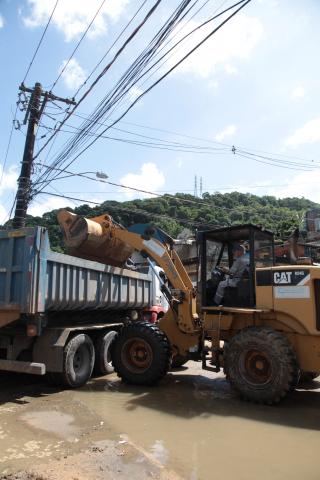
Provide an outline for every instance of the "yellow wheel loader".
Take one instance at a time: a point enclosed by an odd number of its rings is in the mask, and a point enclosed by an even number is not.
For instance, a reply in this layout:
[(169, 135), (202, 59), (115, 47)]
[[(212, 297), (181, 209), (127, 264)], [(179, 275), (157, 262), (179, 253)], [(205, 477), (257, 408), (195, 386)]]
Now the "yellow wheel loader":
[[(201, 361), (203, 369), (218, 372), (222, 367), (232, 387), (243, 397), (254, 402), (270, 404), (277, 403), (296, 387), (302, 374), (314, 376), (320, 372), (320, 266), (308, 264), (274, 266), (274, 245), (272, 232), (250, 224), (199, 232), (197, 240), (199, 248), (199, 277), (197, 286), (193, 285), (174, 247), (173, 240), (161, 230), (144, 225), (124, 229), (114, 223), (108, 215), (87, 219), (61, 210), (57, 217), (64, 233), (66, 244), (70, 246), (72, 254), (105, 262), (112, 260), (114, 264), (123, 265), (124, 257), (135, 251), (140, 253), (153, 268), (154, 263), (162, 268), (166, 276), (161, 276), (162, 289), (170, 304), (169, 310), (157, 325), (136, 321), (124, 326), (115, 340), (113, 346), (113, 365), (118, 375), (127, 383), (151, 385), (157, 383), (169, 370), (172, 359)], [(235, 245), (242, 247), (242, 273), (236, 278), (234, 253)], [(223, 294), (221, 304), (216, 304), (218, 288)]]

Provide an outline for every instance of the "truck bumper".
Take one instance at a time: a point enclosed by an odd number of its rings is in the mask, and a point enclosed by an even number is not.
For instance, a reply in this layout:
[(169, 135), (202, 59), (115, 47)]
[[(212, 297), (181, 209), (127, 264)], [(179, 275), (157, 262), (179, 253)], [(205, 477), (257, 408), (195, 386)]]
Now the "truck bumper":
[(27, 362), (8, 360), (0, 359), (0, 370), (7, 371), (32, 374), (37, 375), (45, 375), (46, 371), (46, 366), (42, 363)]

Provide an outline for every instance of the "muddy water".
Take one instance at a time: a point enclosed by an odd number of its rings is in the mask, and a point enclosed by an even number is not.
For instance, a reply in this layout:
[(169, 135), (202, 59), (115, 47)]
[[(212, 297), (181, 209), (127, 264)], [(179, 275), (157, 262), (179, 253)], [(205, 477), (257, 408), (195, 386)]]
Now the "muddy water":
[(150, 388), (127, 387), (113, 375), (93, 380), (85, 387), (76, 391), (57, 391), (46, 386), (40, 381), (33, 383), (19, 378), (8, 383), (0, 381), (0, 472), (26, 468), (36, 462), (61, 458), (80, 450), (95, 440), (118, 439), (128, 439), (169, 470), (186, 480), (204, 480), (222, 477), (227, 480), (301, 479), (320, 480), (319, 456), (320, 444), (320, 382), (298, 390), (278, 407), (265, 407), (242, 402), (231, 392), (223, 375), (203, 372), (198, 364), (189, 363), (188, 367), (167, 375), (158, 387)]
[(227, 383), (222, 375), (204, 373), (198, 364), (189, 363), (191, 367), (168, 375), (159, 387), (144, 389), (125, 386), (115, 378), (95, 380), (83, 390), (76, 393), (76, 397), (90, 409), (98, 414), (113, 428), (125, 434), (152, 454), (162, 463), (186, 479), (195, 480), (202, 480), (210, 478), (239, 479), (247, 480), (256, 479), (320, 479), (319, 455), (320, 445), (320, 382), (314, 382), (313, 390), (301, 390), (296, 392), (284, 403), (277, 407), (258, 406), (242, 402), (232, 394)]

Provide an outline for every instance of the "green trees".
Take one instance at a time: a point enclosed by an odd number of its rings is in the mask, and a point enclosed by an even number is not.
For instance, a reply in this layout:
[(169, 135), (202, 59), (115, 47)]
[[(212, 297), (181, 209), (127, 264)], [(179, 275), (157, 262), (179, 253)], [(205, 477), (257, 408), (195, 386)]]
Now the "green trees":
[[(202, 200), (189, 194), (178, 193), (174, 195), (164, 195), (160, 197), (121, 202), (113, 201), (107, 201), (98, 206), (91, 208), (87, 203), (72, 210), (78, 214), (90, 217), (100, 215), (106, 212), (112, 216), (115, 221), (126, 227), (136, 223), (152, 223), (166, 231), (170, 236), (175, 237), (186, 227), (194, 232), (198, 229), (203, 229), (242, 223), (256, 223), (274, 231), (277, 237), (285, 239), (294, 229), (298, 227), (303, 214), (307, 209), (320, 207), (319, 205), (304, 198), (290, 198), (278, 199), (272, 196), (260, 196), (235, 192), (222, 194), (217, 192), (213, 194), (204, 193)], [(57, 209), (46, 213), (41, 217), (27, 216), (27, 226), (41, 225), (48, 228), (52, 248), (58, 251), (64, 251), (61, 233), (56, 219)]]

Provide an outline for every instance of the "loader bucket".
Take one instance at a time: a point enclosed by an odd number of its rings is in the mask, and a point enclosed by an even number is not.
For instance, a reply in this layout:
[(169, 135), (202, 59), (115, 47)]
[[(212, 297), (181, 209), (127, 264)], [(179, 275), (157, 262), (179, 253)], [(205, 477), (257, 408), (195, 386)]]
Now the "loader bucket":
[(60, 210), (57, 216), (59, 224), (63, 233), (64, 242), (68, 250), (69, 254), (85, 259), (96, 261), (114, 266), (123, 267), (127, 259), (132, 255), (133, 251), (132, 247), (113, 236), (113, 231), (120, 227), (114, 224), (110, 215), (103, 215), (89, 219), (72, 213), (66, 210)]

